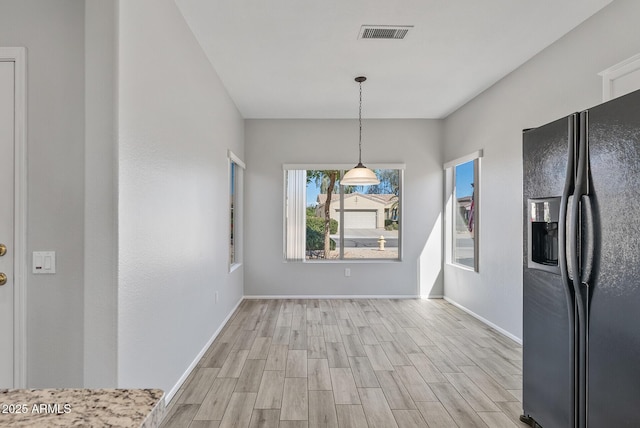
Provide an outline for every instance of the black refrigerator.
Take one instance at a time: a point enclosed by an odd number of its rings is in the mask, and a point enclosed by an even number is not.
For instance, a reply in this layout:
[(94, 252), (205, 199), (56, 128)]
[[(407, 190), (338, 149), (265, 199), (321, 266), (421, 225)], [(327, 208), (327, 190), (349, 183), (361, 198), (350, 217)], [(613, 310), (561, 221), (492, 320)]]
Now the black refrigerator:
[(523, 286), (523, 414), (520, 419), (534, 427), (553, 428), (607, 428), (640, 427), (640, 90), (587, 110), (523, 132), (523, 193), (524, 235)]

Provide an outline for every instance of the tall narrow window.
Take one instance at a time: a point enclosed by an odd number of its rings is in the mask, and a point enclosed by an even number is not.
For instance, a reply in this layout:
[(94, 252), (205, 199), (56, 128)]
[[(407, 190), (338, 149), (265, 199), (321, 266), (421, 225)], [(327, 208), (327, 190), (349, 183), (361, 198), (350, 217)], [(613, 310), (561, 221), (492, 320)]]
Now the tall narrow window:
[(241, 265), (242, 261), (242, 207), (243, 185), (243, 171), (246, 165), (235, 155), (230, 151), (228, 152), (229, 162), (229, 210), (230, 214), (229, 219), (229, 266), (231, 271)]
[(373, 186), (341, 186), (340, 181), (347, 168), (341, 165), (329, 165), (321, 167), (285, 166), (285, 258), (290, 261), (312, 261), (374, 259), (399, 260), (401, 256), (401, 202), (403, 165), (382, 165), (372, 168), (380, 180), (380, 184)]
[(482, 151), (469, 156), (449, 163), (445, 167), (449, 175), (451, 184), (450, 203), (451, 214), (450, 247), (451, 252), (450, 259), (452, 264), (478, 271), (478, 243), (479, 235), (478, 231), (479, 173), (479, 161)]

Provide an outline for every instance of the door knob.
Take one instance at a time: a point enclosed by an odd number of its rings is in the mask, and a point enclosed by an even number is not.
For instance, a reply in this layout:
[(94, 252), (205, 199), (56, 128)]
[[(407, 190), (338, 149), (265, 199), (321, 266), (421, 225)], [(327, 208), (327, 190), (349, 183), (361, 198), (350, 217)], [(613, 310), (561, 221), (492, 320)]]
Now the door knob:
[(0, 273), (0, 286), (5, 285), (7, 281), (7, 277), (5, 273)]
[(3, 244), (0, 244), (0, 257), (5, 255), (7, 251), (7, 247)]

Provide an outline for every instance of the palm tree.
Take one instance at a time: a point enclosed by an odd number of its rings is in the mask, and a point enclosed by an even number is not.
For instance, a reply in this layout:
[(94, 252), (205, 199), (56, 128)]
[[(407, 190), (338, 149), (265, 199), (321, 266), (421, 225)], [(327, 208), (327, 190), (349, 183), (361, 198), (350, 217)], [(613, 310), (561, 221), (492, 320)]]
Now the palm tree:
[(336, 170), (307, 170), (307, 183), (314, 182), (319, 189), (321, 193), (326, 193), (326, 199), (324, 207), (324, 257), (328, 258), (330, 251), (330, 219), (330, 207), (335, 185), (339, 172)]

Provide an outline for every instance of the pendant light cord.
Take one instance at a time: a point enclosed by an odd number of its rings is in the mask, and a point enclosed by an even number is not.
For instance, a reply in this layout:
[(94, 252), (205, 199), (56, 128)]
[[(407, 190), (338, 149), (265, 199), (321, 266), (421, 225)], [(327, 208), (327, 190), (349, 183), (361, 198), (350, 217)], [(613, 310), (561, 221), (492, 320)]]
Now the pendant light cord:
[(359, 105), (359, 164), (361, 164), (362, 139), (362, 82), (359, 82), (359, 90), (360, 94)]

